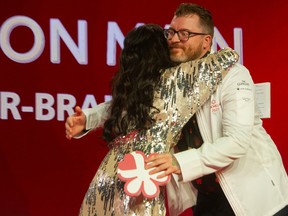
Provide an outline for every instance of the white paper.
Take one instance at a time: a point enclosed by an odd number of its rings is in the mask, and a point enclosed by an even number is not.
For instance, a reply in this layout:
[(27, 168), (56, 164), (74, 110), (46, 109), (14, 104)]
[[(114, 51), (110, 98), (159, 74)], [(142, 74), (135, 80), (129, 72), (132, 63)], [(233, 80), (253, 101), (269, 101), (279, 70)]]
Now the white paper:
[(270, 82), (264, 82), (266, 83), (261, 83), (255, 84), (256, 102), (258, 106), (258, 108), (260, 112), (260, 117), (263, 118), (270, 118), (271, 116), (271, 99), (270, 88), (271, 90)]

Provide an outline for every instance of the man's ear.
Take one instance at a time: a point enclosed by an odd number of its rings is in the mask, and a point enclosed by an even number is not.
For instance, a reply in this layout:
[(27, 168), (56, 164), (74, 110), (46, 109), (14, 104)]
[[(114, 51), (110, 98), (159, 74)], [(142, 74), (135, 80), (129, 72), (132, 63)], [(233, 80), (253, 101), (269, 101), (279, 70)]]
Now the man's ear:
[(205, 35), (204, 38), (203, 47), (205, 50), (209, 50), (211, 48), (212, 44), (212, 39), (213, 39), (211, 35)]

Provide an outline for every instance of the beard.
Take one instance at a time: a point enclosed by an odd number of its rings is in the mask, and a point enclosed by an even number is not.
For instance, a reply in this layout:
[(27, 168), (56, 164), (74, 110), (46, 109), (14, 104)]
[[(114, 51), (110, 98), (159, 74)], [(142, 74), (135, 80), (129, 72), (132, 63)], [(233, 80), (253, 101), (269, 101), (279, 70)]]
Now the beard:
[[(175, 44), (170, 46), (170, 57), (172, 61), (176, 63), (180, 63), (189, 61), (199, 59), (202, 57), (203, 53), (202, 44), (200, 44), (196, 47), (192, 47), (194, 48), (190, 47), (192, 46), (186, 47)], [(178, 48), (175, 50), (173, 50), (173, 48)]]

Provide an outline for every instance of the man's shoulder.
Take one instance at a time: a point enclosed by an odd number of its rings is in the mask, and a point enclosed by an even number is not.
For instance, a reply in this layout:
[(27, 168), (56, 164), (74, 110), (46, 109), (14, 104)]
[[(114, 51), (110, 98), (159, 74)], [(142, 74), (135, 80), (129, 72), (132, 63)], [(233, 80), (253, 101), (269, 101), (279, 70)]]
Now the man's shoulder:
[(248, 69), (242, 64), (241, 63), (237, 63), (230, 68), (228, 73), (227, 76), (239, 76), (244, 75), (242, 76), (249, 75), (250, 75), (250, 73)]
[(234, 64), (229, 70), (227, 74), (224, 78), (222, 82), (222, 87), (226, 86), (230, 86), (232, 83), (239, 82), (239, 80), (250, 80), (252, 79), (249, 71), (245, 66), (239, 63)]

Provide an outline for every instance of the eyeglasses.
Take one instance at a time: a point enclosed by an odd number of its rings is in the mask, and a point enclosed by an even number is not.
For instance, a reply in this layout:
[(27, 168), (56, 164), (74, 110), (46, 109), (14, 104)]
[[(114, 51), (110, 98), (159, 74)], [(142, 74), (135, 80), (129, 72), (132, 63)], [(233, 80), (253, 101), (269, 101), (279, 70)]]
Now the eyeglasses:
[(172, 39), (176, 32), (180, 41), (185, 42), (189, 40), (189, 38), (197, 35), (209, 35), (205, 33), (200, 33), (192, 32), (185, 30), (181, 30), (177, 31), (173, 29), (164, 29), (164, 34), (165, 38), (169, 40)]

